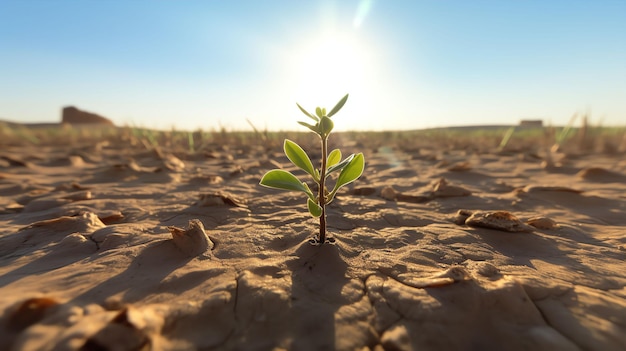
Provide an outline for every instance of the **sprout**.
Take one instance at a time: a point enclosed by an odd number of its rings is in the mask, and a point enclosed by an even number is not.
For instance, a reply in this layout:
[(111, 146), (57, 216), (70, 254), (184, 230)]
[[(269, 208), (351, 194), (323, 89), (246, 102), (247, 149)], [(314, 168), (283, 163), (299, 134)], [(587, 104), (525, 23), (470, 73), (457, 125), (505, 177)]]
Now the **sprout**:
[[(290, 191), (300, 191), (307, 195), (307, 207), (311, 216), (319, 218), (319, 235), (315, 241), (321, 245), (326, 242), (326, 205), (332, 202), (338, 190), (344, 186), (353, 182), (360, 177), (364, 169), (364, 157), (362, 153), (353, 154), (342, 160), (342, 152), (338, 149), (332, 150), (329, 154), (327, 145), (328, 138), (334, 127), (334, 121), (330, 118), (339, 111), (348, 99), (347, 93), (333, 108), (330, 112), (326, 113), (326, 108), (316, 107), (315, 115), (308, 112), (297, 103), (298, 108), (316, 124), (297, 122), (312, 131), (320, 137), (322, 156), (320, 169), (315, 168), (308, 154), (296, 143), (288, 139), (284, 140), (284, 151), (289, 160), (296, 166), (310, 175), (317, 185), (317, 191), (313, 192), (305, 182), (301, 182), (296, 176), (285, 170), (277, 169), (269, 171), (262, 178), (259, 184), (266, 187)], [(339, 172), (334, 186), (330, 192), (326, 185), (326, 181), (330, 175)]]

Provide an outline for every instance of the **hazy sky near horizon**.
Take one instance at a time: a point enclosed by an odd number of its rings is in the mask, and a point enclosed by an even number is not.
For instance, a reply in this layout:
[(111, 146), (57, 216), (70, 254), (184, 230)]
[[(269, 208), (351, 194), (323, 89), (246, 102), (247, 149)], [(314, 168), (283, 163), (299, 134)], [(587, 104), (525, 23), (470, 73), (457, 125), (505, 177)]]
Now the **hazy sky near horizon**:
[(0, 119), (27, 122), (59, 122), (61, 107), (71, 105), (108, 117), (118, 124), (156, 128), (199, 129), (250, 129), (248, 119), (259, 129), (300, 130), (297, 120), (307, 120), (297, 109), (295, 102), (312, 111), (318, 105), (329, 109), (346, 93), (351, 93), (346, 106), (333, 119), (338, 130), (416, 129), (441, 126), (516, 123), (521, 119), (542, 119), (547, 123), (566, 124), (574, 113), (591, 113), (592, 124), (626, 125), (626, 1), (534, 0), (449, 1), (421, 0), (186, 1), (0, 0)]

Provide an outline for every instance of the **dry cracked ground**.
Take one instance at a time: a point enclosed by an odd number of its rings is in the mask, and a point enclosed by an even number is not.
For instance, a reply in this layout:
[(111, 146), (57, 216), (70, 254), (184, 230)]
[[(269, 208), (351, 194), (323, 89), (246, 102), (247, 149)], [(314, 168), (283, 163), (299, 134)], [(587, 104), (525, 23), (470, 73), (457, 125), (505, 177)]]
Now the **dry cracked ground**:
[[(316, 220), (308, 216), (303, 196), (259, 187), (260, 176), (277, 166), (301, 175), (282, 154), (253, 146), (210, 147), (193, 153), (141, 148), (106, 142), (80, 146), (5, 147), (0, 153), (0, 349), (32, 350), (446, 350), (626, 350), (626, 232), (626, 164), (622, 155), (560, 154), (559, 163), (546, 165), (546, 155), (525, 151), (504, 153), (436, 148), (400, 148), (392, 143), (371, 149), (342, 140), (343, 153), (365, 151), (365, 175), (328, 207), (329, 232), (336, 240), (335, 245), (311, 246), (307, 240), (317, 232)], [(191, 221), (197, 240), (183, 237)]]

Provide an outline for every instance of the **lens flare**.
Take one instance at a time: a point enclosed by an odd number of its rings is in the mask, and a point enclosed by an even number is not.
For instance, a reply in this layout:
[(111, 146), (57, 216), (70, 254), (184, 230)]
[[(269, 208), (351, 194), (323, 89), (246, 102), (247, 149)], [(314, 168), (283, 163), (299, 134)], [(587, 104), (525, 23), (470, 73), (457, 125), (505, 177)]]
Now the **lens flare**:
[(354, 28), (359, 28), (363, 23), (365, 19), (369, 13), (371, 9), (373, 4), (373, 0), (361, 0), (357, 6), (357, 10), (355, 16), (353, 20), (353, 24)]

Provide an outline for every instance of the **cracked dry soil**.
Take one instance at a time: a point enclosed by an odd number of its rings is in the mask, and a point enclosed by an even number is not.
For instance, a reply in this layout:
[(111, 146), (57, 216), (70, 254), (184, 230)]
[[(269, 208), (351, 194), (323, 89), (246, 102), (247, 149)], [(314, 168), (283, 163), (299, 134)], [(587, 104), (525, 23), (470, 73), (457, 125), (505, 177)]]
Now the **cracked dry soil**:
[[(363, 178), (341, 194), (328, 209), (329, 232), (337, 243), (316, 248), (307, 242), (316, 231), (316, 221), (308, 216), (302, 198), (295, 194), (276, 192), (257, 186), (262, 173), (278, 165), (297, 174), (284, 157), (255, 147), (218, 147), (199, 153), (129, 149), (115, 142), (101, 145), (29, 147), (7, 147), (1, 151), (15, 161), (0, 163), (0, 350), (17, 350), (503, 350), (624, 350), (626, 346), (626, 237), (625, 162), (617, 155), (576, 155), (557, 169), (541, 167), (541, 158), (525, 156), (524, 152), (504, 154), (430, 148), (365, 150), (366, 168)], [(551, 224), (520, 233), (454, 222), (457, 211), (507, 211), (523, 222)], [(181, 251), (168, 228), (187, 226), (190, 220), (200, 220), (209, 237), (211, 249), (195, 256), (193, 244)], [(593, 167), (594, 177), (583, 176)]]

